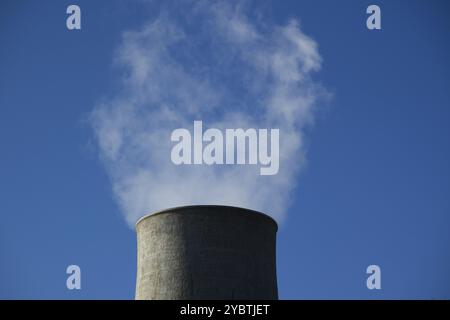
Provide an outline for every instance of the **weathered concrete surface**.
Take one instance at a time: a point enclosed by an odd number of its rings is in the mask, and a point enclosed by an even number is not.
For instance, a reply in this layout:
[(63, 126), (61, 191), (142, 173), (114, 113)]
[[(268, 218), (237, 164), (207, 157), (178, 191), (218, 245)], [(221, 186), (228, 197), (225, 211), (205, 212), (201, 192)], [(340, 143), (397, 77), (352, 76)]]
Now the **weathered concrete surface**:
[(276, 239), (277, 225), (273, 219), (260, 213), (246, 209), (223, 206), (186, 206), (167, 210), (142, 218), (137, 224), (138, 263), (136, 293), (136, 299), (278, 299), (276, 273)]

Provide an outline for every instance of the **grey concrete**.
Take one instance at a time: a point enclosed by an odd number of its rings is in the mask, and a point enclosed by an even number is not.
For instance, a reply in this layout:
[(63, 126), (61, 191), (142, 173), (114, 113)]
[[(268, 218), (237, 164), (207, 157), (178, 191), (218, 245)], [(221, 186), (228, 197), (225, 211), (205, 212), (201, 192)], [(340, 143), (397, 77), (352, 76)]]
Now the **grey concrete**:
[(138, 263), (136, 293), (136, 299), (278, 299), (276, 272), (276, 240), (277, 224), (273, 219), (261, 213), (245, 209), (225, 206), (188, 206), (170, 209), (143, 218), (136, 223), (138, 254)]

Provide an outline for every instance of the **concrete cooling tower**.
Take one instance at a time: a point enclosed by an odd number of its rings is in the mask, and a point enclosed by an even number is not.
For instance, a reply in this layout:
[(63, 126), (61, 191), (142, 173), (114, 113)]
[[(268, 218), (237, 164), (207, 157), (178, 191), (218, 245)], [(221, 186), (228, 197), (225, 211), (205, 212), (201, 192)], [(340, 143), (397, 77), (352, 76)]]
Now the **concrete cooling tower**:
[(276, 240), (277, 224), (271, 217), (255, 211), (235, 207), (206, 205), (180, 207), (166, 210), (143, 217), (136, 223), (138, 253), (137, 272), (136, 299), (278, 299), (276, 272)]

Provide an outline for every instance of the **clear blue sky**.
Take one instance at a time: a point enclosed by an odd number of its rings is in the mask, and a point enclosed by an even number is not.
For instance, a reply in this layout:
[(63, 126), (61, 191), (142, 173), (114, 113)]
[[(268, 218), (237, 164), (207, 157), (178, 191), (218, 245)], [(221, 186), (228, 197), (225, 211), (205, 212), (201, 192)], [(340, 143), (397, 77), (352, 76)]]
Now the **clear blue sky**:
[[(333, 98), (318, 116), (315, 126), (308, 134), (308, 163), (302, 174), (286, 219), (277, 233), (279, 297), (288, 299), (319, 298), (450, 298), (450, 40), (449, 4), (445, 1), (273, 1), (268, 4), (273, 20), (281, 24), (293, 17), (299, 18), (303, 31), (317, 41), (323, 61), (322, 68), (314, 77), (335, 94)], [(159, 5), (138, 1), (1, 1), (0, 10), (0, 298), (115, 299), (133, 299), (136, 269), (136, 234), (127, 226), (112, 195), (109, 179), (100, 161), (86, 117), (101, 97), (117, 88), (116, 72), (112, 66), (113, 53), (119, 42), (122, 31), (136, 28), (156, 14)], [(82, 9), (82, 31), (67, 31), (65, 23), (67, 5), (77, 3)], [(366, 9), (369, 4), (378, 4), (382, 11), (382, 31), (370, 31), (365, 27)], [(67, 291), (65, 268), (71, 264), (80, 265), (82, 272), (82, 290)], [(366, 266), (376, 264), (382, 268), (382, 289), (378, 291), (366, 289)]]

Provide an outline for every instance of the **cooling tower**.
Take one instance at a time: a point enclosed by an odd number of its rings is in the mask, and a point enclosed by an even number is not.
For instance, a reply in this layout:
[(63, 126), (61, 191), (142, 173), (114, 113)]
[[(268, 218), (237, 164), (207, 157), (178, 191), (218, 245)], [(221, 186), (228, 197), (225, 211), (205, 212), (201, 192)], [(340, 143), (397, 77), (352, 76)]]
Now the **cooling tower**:
[(204, 206), (189, 206), (170, 209), (143, 217), (136, 223), (138, 253), (137, 272), (136, 299), (278, 299), (276, 272), (276, 240), (277, 224), (271, 217), (255, 211), (235, 207), (206, 205)]

